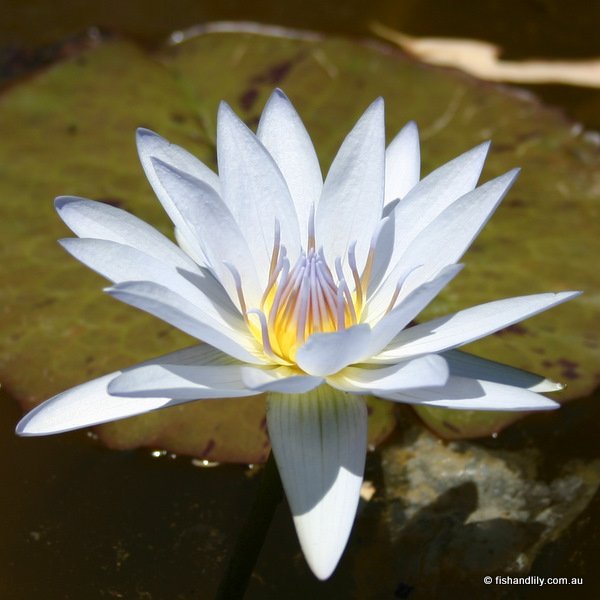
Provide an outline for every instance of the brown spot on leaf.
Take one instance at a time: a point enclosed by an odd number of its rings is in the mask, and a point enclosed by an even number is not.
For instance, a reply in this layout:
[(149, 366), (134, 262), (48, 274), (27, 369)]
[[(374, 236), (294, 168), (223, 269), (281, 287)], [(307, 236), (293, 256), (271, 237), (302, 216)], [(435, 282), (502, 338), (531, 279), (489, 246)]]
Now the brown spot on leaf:
[(103, 197), (98, 199), (100, 201), (114, 207), (119, 208), (123, 208), (124, 206), (124, 201), (118, 198), (114, 197)]
[(269, 67), (264, 73), (260, 74), (253, 78), (253, 81), (257, 83), (263, 83), (271, 85), (276, 85), (282, 82), (291, 69), (295, 61), (293, 60), (286, 60)]
[(259, 95), (259, 90), (255, 87), (251, 87), (241, 94), (239, 99), (239, 103), (242, 109), (246, 111), (250, 111), (254, 105)]
[(174, 112), (172, 113), (171, 114), (171, 120), (176, 123), (184, 123), (187, 121), (187, 117), (183, 114), (178, 112)]
[(563, 368), (561, 371), (561, 376), (566, 379), (571, 380), (575, 380), (579, 378), (580, 374), (578, 370), (579, 364), (568, 359), (564, 358), (560, 358), (557, 362)]
[(210, 438), (207, 443), (206, 445), (201, 452), (199, 458), (204, 458), (208, 456), (210, 452), (214, 449), (215, 445), (215, 440), (212, 438)]
[(449, 430), (457, 434), (461, 434), (461, 430), (455, 426), (448, 422), (444, 420), (443, 422), (442, 420), (442, 425)]
[(505, 335), (506, 333), (510, 333), (518, 335), (524, 335), (528, 333), (528, 329), (520, 324), (515, 324), (507, 327), (501, 330), (496, 332), (495, 335)]

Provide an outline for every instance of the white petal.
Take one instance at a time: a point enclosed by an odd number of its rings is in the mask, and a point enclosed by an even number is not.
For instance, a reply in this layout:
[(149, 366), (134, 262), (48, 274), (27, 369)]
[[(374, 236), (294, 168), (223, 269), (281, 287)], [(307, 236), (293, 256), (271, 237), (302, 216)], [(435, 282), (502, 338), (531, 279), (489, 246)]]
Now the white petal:
[(127, 281), (150, 281), (168, 288), (196, 306), (198, 310), (216, 320), (224, 326), (239, 329), (246, 327), (240, 312), (232, 303), (218, 283), (209, 275), (203, 273), (201, 268), (194, 265), (193, 272), (164, 263), (132, 247), (110, 241), (84, 238), (69, 238), (60, 241), (61, 245), (73, 256), (105, 277), (118, 284)]
[(528, 389), (533, 392), (540, 393), (558, 391), (565, 387), (561, 384), (550, 380), (542, 376), (500, 363), (479, 357), (457, 350), (451, 350), (442, 355), (447, 361), (452, 375), (484, 380)]
[(347, 367), (339, 373), (328, 378), (327, 382), (334, 387), (344, 391), (370, 393), (377, 395), (379, 391), (388, 392), (416, 388), (426, 386), (440, 386), (445, 384), (448, 379), (449, 373), (448, 365), (442, 356), (433, 354), (396, 364), (388, 367), (378, 368)]
[(333, 266), (337, 257), (345, 259), (350, 244), (356, 240), (356, 256), (358, 268), (362, 270), (366, 260), (373, 232), (380, 220), (383, 206), (385, 158), (384, 104), (381, 97), (368, 108), (344, 141), (337, 154), (326, 178), (321, 199), (317, 209), (315, 222), (317, 246), (323, 246), (327, 262)]
[(227, 104), (221, 103), (218, 115), (218, 124), (217, 147), (219, 170), (224, 200), (242, 231), (253, 255), (255, 265), (262, 285), (266, 285), (273, 248), (276, 220), (281, 228), (281, 242), (286, 248), (292, 265), (300, 254), (300, 237), (298, 220), (292, 199), (284, 179), (272, 157), (257, 138), (235, 114)]
[(457, 262), (472, 243), (491, 216), (514, 182), (519, 172), (518, 168), (513, 170), (484, 184), (460, 198), (433, 220), (414, 240), (399, 261), (399, 268), (405, 269), (423, 264), (401, 292), (400, 297), (404, 296), (421, 283), (427, 281), (444, 267)]
[(152, 169), (151, 158), (156, 158), (205, 182), (219, 193), (220, 189), (219, 179), (216, 173), (188, 151), (181, 147), (171, 143), (154, 132), (144, 128), (139, 128), (136, 133), (138, 151), (142, 165), (153, 188), (157, 183), (158, 190), (161, 187)]
[[(167, 397), (159, 398), (128, 398), (111, 396), (106, 389), (110, 382), (120, 375), (122, 371), (116, 371), (65, 391), (46, 401), (29, 412), (18, 424), (16, 430), (17, 434), (24, 436), (44, 435), (63, 432), (141, 414), (164, 407), (173, 406), (180, 403)], [(158, 363), (163, 362), (175, 362), (184, 363), (192, 361), (205, 354), (207, 346), (196, 346), (172, 353), (148, 362)]]
[(242, 370), (242, 380), (247, 388), (260, 392), (304, 393), (313, 389), (324, 382), (323, 378), (300, 374), (288, 367), (283, 366), (279, 367), (266, 369), (261, 369), (250, 367), (244, 367)]
[(175, 168), (153, 159), (153, 164), (159, 180), (172, 199), (175, 207), (180, 213), (201, 249), (212, 271), (228, 292), (231, 299), (238, 305), (236, 284), (226, 264), (232, 264), (240, 275), (246, 301), (249, 307), (258, 306), (261, 298), (261, 291), (249, 247), (232, 214), (216, 192), (205, 183)]
[[(138, 152), (143, 169), (156, 195), (174, 224), (178, 233), (179, 238), (185, 240), (185, 246), (195, 249), (196, 244), (192, 233), (174, 205), (171, 197), (163, 187), (157, 176), (152, 163), (152, 158), (156, 158), (185, 172), (205, 182), (219, 193), (220, 189), (219, 179), (215, 173), (191, 154), (182, 148), (169, 142), (157, 134), (149, 130), (141, 128), (137, 132), (137, 140)], [(195, 250), (193, 259), (199, 260), (202, 256)]]
[(377, 393), (381, 397), (399, 402), (463, 410), (508, 411), (528, 411), (545, 410), (559, 408), (559, 404), (545, 397), (526, 389), (482, 380), (451, 376), (445, 386), (432, 388), (425, 388), (392, 393)]
[(316, 152), (302, 121), (289, 100), (281, 90), (276, 89), (268, 100), (258, 125), (257, 136), (272, 156), (284, 177), (294, 203), (300, 226), (301, 241), (305, 243), (307, 239), (309, 217), (312, 206), (317, 206), (323, 186), (323, 180)]
[(181, 401), (210, 398), (240, 397), (252, 395), (256, 392), (248, 390), (242, 379), (242, 369), (246, 366), (211, 346), (204, 344), (189, 349), (183, 355), (177, 353), (146, 362), (141, 365), (124, 370), (122, 374), (111, 381), (108, 387), (109, 393), (120, 396), (143, 398), (144, 397), (164, 396)]
[(369, 288), (369, 294), (373, 293), (390, 272), (398, 263), (399, 259), (419, 233), (433, 221), (437, 216), (457, 199), (475, 188), (482, 169), (489, 146), (487, 142), (474, 148), (440, 167), (419, 182), (396, 206), (389, 214), (391, 222), (382, 230), (377, 242), (374, 267)]
[(516, 169), (481, 186), (457, 200), (446, 209), (424, 228), (400, 257), (396, 266), (369, 300), (374, 312), (382, 309), (395, 288), (399, 277), (408, 269), (419, 267), (402, 288), (399, 296), (400, 300), (417, 287), (430, 279), (443, 268), (458, 261), (484, 226), (514, 181), (518, 173)]
[[(162, 284), (182, 295), (192, 302), (202, 302), (203, 294), (190, 280), (200, 275), (199, 269), (195, 264), (192, 272), (187, 272), (183, 269), (155, 258), (130, 246), (106, 240), (83, 238), (65, 238), (58, 242), (74, 257), (106, 278), (116, 283), (135, 280), (147, 280)], [(181, 273), (187, 273), (189, 279), (185, 277)]]
[(270, 395), (268, 402), (267, 420), (270, 439), (303, 553), (313, 573), (320, 579), (327, 579), (335, 568), (347, 543), (357, 508), (364, 469), (367, 438), (367, 413), (362, 397), (344, 394), (326, 386), (322, 386), (307, 394)]
[(371, 332), (369, 326), (365, 324), (361, 324), (342, 331), (327, 333), (317, 333), (310, 336), (304, 345), (298, 349), (295, 358), (298, 366), (311, 375), (324, 376), (335, 373), (348, 365), (358, 361), (366, 355)]
[(488, 335), (564, 302), (579, 295), (581, 292), (561, 292), (540, 294), (504, 299), (476, 306), (403, 330), (382, 353), (371, 358), (373, 362), (396, 362), (400, 359), (452, 349)]
[(175, 360), (169, 362), (163, 362), (134, 367), (126, 370), (119, 376), (112, 380), (108, 386), (109, 393), (118, 396), (138, 398), (151, 397), (167, 397), (178, 400), (190, 400), (212, 398), (239, 397), (252, 395), (260, 392), (247, 389), (242, 379), (242, 373), (243, 363), (229, 364), (225, 361), (221, 364), (180, 364)]
[(74, 197), (62, 196), (55, 199), (55, 207), (60, 217), (75, 234), (82, 238), (92, 238), (116, 242), (125, 245), (131, 246), (155, 258), (182, 268), (190, 270), (196, 270), (197, 266), (185, 253), (166, 237), (150, 225), (127, 212), (104, 203)]
[(435, 277), (430, 281), (416, 288), (391, 311), (383, 317), (379, 314), (372, 314), (373, 309), (370, 302), (368, 306), (368, 321), (375, 324), (372, 328), (371, 342), (369, 348), (369, 356), (377, 354), (386, 347), (388, 343), (418, 315), (462, 269), (463, 265), (458, 264), (446, 267)]
[(157, 317), (194, 337), (203, 341), (242, 361), (257, 364), (261, 364), (266, 361), (260, 357), (255, 341), (248, 332), (226, 327), (224, 324), (203, 313), (194, 305), (165, 287), (151, 282), (137, 281), (124, 283), (104, 290), (121, 301), (145, 311)]
[(405, 125), (389, 145), (385, 154), (385, 206), (396, 199), (403, 198), (420, 180), (420, 149), (418, 128), (415, 122), (411, 121)]

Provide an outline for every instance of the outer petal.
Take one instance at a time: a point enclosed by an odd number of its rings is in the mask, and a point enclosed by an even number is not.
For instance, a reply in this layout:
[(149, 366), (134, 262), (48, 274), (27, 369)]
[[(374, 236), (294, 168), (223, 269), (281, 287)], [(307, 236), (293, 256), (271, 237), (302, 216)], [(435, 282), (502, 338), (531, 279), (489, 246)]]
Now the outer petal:
[(242, 285), (249, 306), (258, 306), (261, 294), (256, 271), (249, 247), (232, 214), (216, 192), (205, 183), (175, 168), (153, 159), (153, 164), (159, 180), (172, 199), (175, 209), (179, 211), (205, 256), (212, 271), (228, 292), (231, 299), (237, 304), (238, 300), (236, 285), (231, 273), (226, 266), (227, 263), (233, 265), (241, 276)]
[(239, 360), (255, 364), (262, 364), (266, 361), (259, 357), (255, 342), (248, 332), (226, 327), (208, 315), (201, 313), (198, 308), (177, 294), (165, 287), (151, 282), (138, 281), (124, 283), (104, 290), (119, 300), (145, 311), (159, 318), (198, 339), (202, 340)]
[(277, 88), (269, 99), (261, 116), (257, 132), (257, 136), (272, 156), (284, 177), (294, 203), (299, 222), (302, 243), (307, 241), (309, 216), (312, 206), (317, 206), (323, 186), (323, 180), (317, 156), (309, 136), (299, 116), (285, 94)]
[(242, 380), (247, 388), (260, 392), (304, 393), (308, 392), (323, 383), (324, 378), (300, 374), (296, 371), (285, 366), (275, 368), (261, 369), (250, 367), (246, 367), (242, 368)]
[[(519, 169), (513, 170), (488, 182), (463, 196), (446, 209), (437, 217), (416, 237), (407, 250), (401, 257), (397, 269), (404, 269), (423, 264), (409, 283), (401, 292), (400, 297), (404, 296), (421, 283), (427, 281), (444, 267), (459, 260), (485, 225), (518, 176)], [(394, 279), (393, 271), (391, 277), (392, 283)]]
[(302, 550), (311, 569), (318, 578), (327, 579), (335, 568), (346, 545), (355, 516), (364, 469), (367, 439), (367, 412), (362, 397), (344, 394), (327, 386), (322, 386), (307, 394), (270, 395), (268, 400), (267, 423), (274, 454), (291, 510)]
[(480, 305), (403, 330), (382, 353), (371, 358), (373, 362), (397, 362), (398, 360), (434, 352), (442, 352), (468, 343), (488, 335), (564, 302), (579, 295), (581, 292), (562, 292), (560, 293), (548, 293), (504, 299)]
[(251, 395), (258, 393), (248, 389), (243, 380), (242, 374), (245, 364), (205, 344), (188, 349), (187, 353), (180, 355), (176, 353), (126, 369), (109, 383), (108, 390), (111, 395), (140, 398), (155, 397), (167, 397), (180, 401), (220, 397), (238, 397)]
[(92, 238), (110, 241), (133, 247), (155, 258), (188, 270), (197, 270), (197, 266), (185, 253), (166, 237), (150, 225), (127, 212), (104, 203), (74, 197), (62, 196), (55, 199), (55, 207), (60, 217), (75, 234), (82, 238)]
[(369, 356), (379, 353), (389, 342), (421, 312), (462, 269), (463, 265), (457, 264), (445, 267), (432, 279), (416, 288), (386, 315), (373, 314), (374, 308), (369, 302), (368, 307), (368, 321), (374, 323), (369, 350)]
[(370, 293), (376, 290), (380, 283), (398, 263), (401, 256), (421, 231), (458, 198), (471, 191), (476, 185), (482, 169), (489, 146), (488, 142), (478, 146), (438, 168), (423, 179), (389, 212), (390, 222), (382, 231), (378, 238), (372, 276), (369, 287)]
[(452, 375), (489, 381), (528, 389), (533, 392), (540, 393), (558, 391), (564, 388), (562, 384), (552, 381), (542, 376), (493, 361), (485, 359), (457, 350), (452, 350), (442, 354), (448, 363)]
[(209, 280), (194, 264), (194, 270), (190, 272), (180, 269), (176, 270), (173, 265), (165, 263), (129, 246), (105, 240), (68, 238), (60, 241), (61, 245), (73, 256), (105, 277), (118, 284), (129, 281), (151, 281), (168, 288), (196, 306), (199, 310), (231, 327), (241, 328), (246, 327), (239, 311), (225, 295), (224, 291), (217, 289), (214, 280)]
[(379, 98), (369, 107), (346, 138), (334, 160), (325, 181), (322, 197), (318, 206), (315, 223), (317, 246), (322, 244), (328, 264), (334, 265), (336, 257), (345, 258), (351, 242), (356, 241), (356, 257), (359, 270), (364, 266), (370, 245), (372, 235), (381, 218), (384, 192), (385, 146), (384, 111), (383, 99)]
[(421, 265), (401, 291), (400, 300), (417, 287), (430, 279), (444, 267), (458, 261), (484, 226), (514, 181), (519, 171), (515, 169), (481, 186), (457, 200), (446, 209), (424, 228), (400, 257), (396, 265), (369, 300), (370, 306), (381, 308), (393, 291), (400, 274), (406, 270)]
[(559, 408), (559, 404), (545, 397), (523, 388), (481, 380), (451, 376), (445, 386), (418, 389), (399, 392), (385, 393), (377, 393), (380, 397), (400, 402), (465, 410), (514, 411), (528, 411), (545, 410)]
[(155, 176), (150, 158), (156, 158), (185, 172), (196, 178), (205, 182), (219, 193), (220, 189), (219, 179), (216, 173), (189, 152), (181, 147), (171, 143), (154, 132), (144, 128), (139, 128), (136, 133), (136, 138), (140, 160), (150, 182), (157, 194), (162, 193), (160, 183)]
[(406, 124), (389, 145), (385, 154), (385, 206), (396, 199), (403, 198), (420, 180), (420, 149), (418, 128), (414, 120)]
[[(156, 398), (127, 398), (111, 396), (106, 389), (110, 382), (123, 372), (117, 371), (72, 388), (57, 395), (38, 406), (26, 415), (18, 424), (16, 430), (17, 434), (25, 436), (43, 435), (63, 432), (148, 412), (157, 409), (181, 403), (168, 397)], [(206, 353), (207, 346), (196, 346), (175, 352), (142, 364), (181, 363), (185, 364), (202, 356)], [(223, 390), (215, 391), (215, 397), (221, 397)], [(247, 395), (253, 395), (254, 392), (248, 391)], [(214, 353), (214, 348), (208, 350)]]
[(152, 158), (156, 158), (167, 164), (175, 166), (179, 169), (203, 181), (207, 182), (210, 187), (220, 192), (220, 184), (217, 175), (200, 161), (184, 149), (169, 142), (152, 131), (141, 128), (137, 132), (137, 139), (138, 151), (141, 163), (147, 177), (156, 195), (176, 227), (178, 238), (183, 241), (182, 247), (192, 249), (194, 260), (198, 261), (203, 258), (201, 254), (197, 252), (195, 240), (185, 221), (181, 217), (173, 204), (172, 199), (163, 187), (158, 179), (152, 163)]
[(448, 381), (449, 372), (448, 365), (442, 356), (434, 354), (399, 363), (388, 367), (376, 368), (348, 367), (339, 373), (326, 379), (330, 385), (344, 391), (370, 393), (377, 395), (379, 391), (386, 392), (416, 388), (425, 386), (430, 387), (443, 385)]
[(298, 349), (295, 358), (298, 365), (309, 374), (317, 376), (324, 376), (335, 373), (350, 364), (357, 362), (364, 357), (367, 350), (371, 332), (369, 326), (365, 324), (361, 324), (342, 331), (327, 333), (319, 333), (311, 335), (304, 345)]
[(295, 208), (284, 178), (270, 154), (256, 137), (225, 103), (221, 103), (218, 116), (217, 146), (219, 170), (224, 199), (248, 242), (262, 285), (266, 284), (273, 248), (276, 221), (280, 223), (281, 234), (281, 243), (286, 247), (289, 259), (293, 264), (300, 253), (300, 237), (298, 221)]

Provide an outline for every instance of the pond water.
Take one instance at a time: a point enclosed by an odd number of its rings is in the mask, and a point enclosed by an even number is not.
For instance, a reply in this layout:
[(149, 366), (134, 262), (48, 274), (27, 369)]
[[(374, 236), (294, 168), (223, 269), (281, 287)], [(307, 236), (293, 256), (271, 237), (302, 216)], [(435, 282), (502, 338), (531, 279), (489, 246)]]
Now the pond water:
[[(347, 552), (331, 581), (319, 583), (311, 576), (303, 560), (285, 503), (278, 510), (248, 593), (247, 598), (352, 599), (435, 598), (450, 595), (501, 598), (596, 598), (600, 588), (596, 566), (600, 557), (600, 449), (598, 445), (599, 397), (574, 401), (556, 413), (529, 418), (497, 436), (471, 443), (445, 444), (426, 432), (409, 410), (400, 411), (402, 426), (384, 446), (369, 455), (366, 477), (376, 491), (371, 501), (364, 502)], [(226, 559), (256, 490), (259, 469), (245, 465), (210, 466), (188, 457), (161, 452), (159, 448), (117, 452), (104, 448), (92, 433), (78, 432), (42, 439), (17, 439), (12, 430), (22, 411), (5, 390), (0, 399), (0, 471), (3, 483), (0, 511), (0, 597), (8, 600), (121, 598), (146, 600), (212, 598)], [(563, 5), (551, 1), (460, 3), (438, 0), (395, 2), (347, 2), (340, 6), (320, 2), (197, 2), (182, 0), (169, 4), (149, 2), (82, 3), (5, 0), (0, 40), (5, 71), (12, 72), (11, 61), (35, 54), (67, 36), (98, 24), (118, 31), (156, 49), (171, 32), (207, 20), (251, 20), (340, 34), (369, 35), (369, 23), (374, 20), (415, 35), (473, 37), (502, 45), (506, 58), (547, 57), (586, 57), (598, 54), (597, 28), (600, 6), (576, 1)], [(531, 86), (536, 93), (559, 106), (590, 129), (599, 127), (599, 91), (561, 86)], [(583, 577), (582, 587), (483, 586), (481, 580), (486, 568), (495, 577), (512, 561), (513, 573), (531, 573), (541, 577)], [(463, 479), (431, 470), (427, 488), (418, 474), (424, 471), (412, 454), (420, 449), (447, 465), (470, 465), (470, 476)], [(488, 499), (491, 482), (484, 474), (491, 473), (498, 500), (494, 507)], [(490, 514), (471, 519), (482, 502)]]

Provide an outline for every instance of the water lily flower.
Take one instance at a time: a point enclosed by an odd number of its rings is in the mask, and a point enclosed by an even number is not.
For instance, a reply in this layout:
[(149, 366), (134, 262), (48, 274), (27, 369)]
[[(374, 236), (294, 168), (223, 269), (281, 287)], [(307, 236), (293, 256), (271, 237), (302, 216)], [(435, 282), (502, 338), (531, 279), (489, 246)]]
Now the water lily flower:
[(202, 342), (195, 345), (90, 381), (52, 397), (24, 417), (16, 429), (20, 435), (42, 435), (84, 427), (190, 401), (267, 394), (269, 437), (303, 551), (311, 570), (322, 580), (330, 576), (344, 550), (355, 516), (363, 474), (367, 441), (366, 394), (402, 403), (461, 409), (527, 411), (557, 408), (558, 404), (539, 393), (560, 390), (560, 386), (541, 377), (464, 353), (455, 349), (574, 297), (578, 292), (548, 293), (498, 300), (415, 325), (411, 322), (462, 269), (459, 260), (517, 178), (515, 169), (476, 188), (489, 144), (479, 145), (421, 179), (417, 125), (408, 123), (386, 149), (382, 98), (370, 105), (343, 142), (323, 182), (317, 156), (304, 125), (287, 97), (277, 89), (268, 100), (255, 135), (224, 102), (219, 108), (217, 134), (218, 175), (185, 150), (142, 128), (137, 136), (140, 159), (151, 186), (174, 224), (177, 245), (137, 217), (107, 204), (74, 197), (57, 198), (57, 213), (78, 237), (60, 241), (69, 253), (113, 282), (105, 292), (174, 326)]

